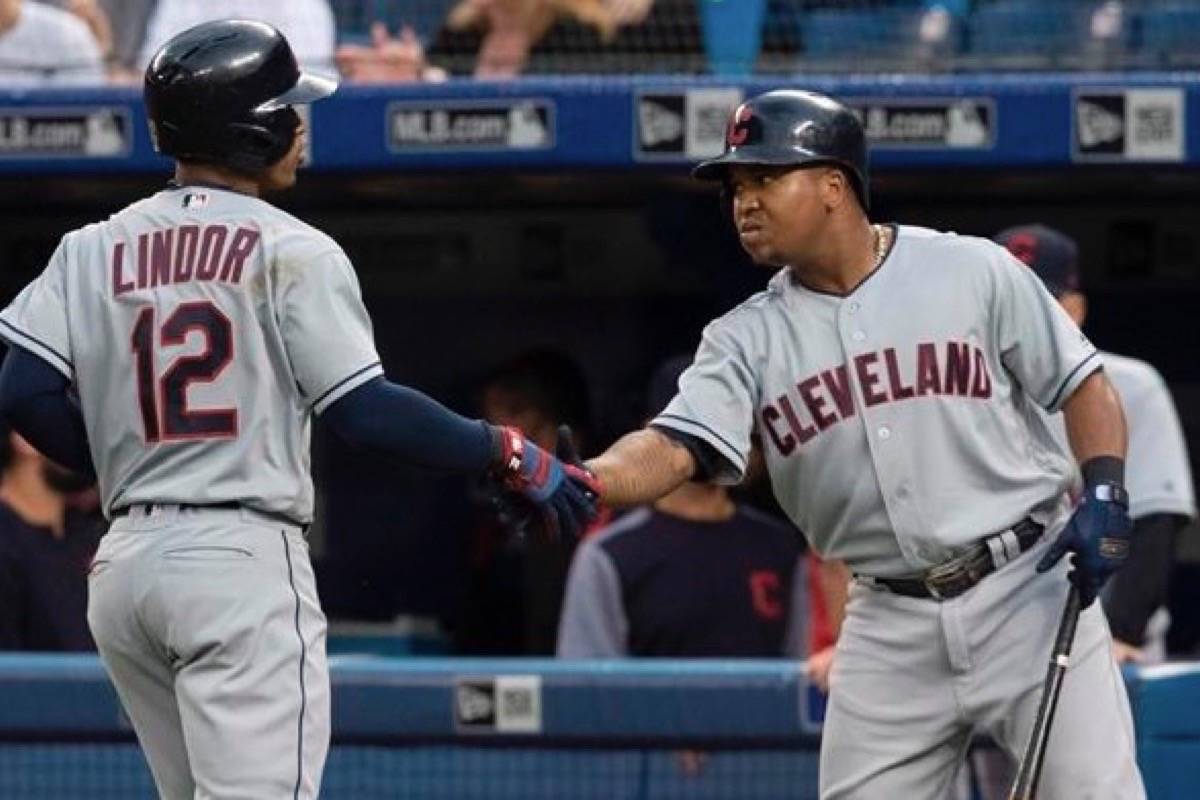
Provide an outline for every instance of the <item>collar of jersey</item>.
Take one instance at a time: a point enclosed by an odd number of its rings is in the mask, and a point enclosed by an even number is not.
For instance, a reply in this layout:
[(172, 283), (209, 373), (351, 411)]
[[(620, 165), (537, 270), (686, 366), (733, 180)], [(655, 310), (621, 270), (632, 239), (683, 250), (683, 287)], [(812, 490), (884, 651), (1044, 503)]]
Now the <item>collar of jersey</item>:
[(173, 178), (168, 180), (167, 185), (167, 190), (180, 190), (201, 188), (225, 191), (230, 193), (245, 194), (229, 186), (220, 184), (202, 181), (198, 181), (186, 183), (179, 183)]
[(783, 271), (785, 273), (784, 279), (793, 285), (812, 293), (832, 298), (843, 299), (850, 297), (855, 293), (868, 281), (881, 270), (888, 261), (899, 239), (899, 226), (894, 223), (881, 223), (881, 226), (890, 229), (892, 234), (890, 243), (880, 262), (856, 284), (844, 293), (825, 290), (813, 287), (807, 284), (793, 271), (789, 268)]

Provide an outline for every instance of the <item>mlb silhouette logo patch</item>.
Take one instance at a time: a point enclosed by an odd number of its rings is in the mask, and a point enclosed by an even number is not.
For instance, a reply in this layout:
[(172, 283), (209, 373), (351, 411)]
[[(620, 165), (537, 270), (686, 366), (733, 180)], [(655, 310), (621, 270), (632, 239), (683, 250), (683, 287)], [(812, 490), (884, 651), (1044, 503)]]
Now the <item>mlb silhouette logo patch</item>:
[(187, 193), (183, 199), (183, 207), (187, 209), (198, 209), (206, 207), (209, 201), (209, 196), (205, 193)]

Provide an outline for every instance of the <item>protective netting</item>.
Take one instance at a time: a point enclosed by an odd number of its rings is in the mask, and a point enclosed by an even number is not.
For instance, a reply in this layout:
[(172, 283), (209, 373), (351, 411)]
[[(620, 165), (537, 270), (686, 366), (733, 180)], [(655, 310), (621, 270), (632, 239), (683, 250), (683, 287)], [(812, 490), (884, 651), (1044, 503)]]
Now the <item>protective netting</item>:
[(395, 34), (408, 25), (423, 44), (429, 62), (455, 75), (492, 69), (528, 74), (631, 73), (787, 73), (813, 71), (948, 71), (978, 69), (1037, 69), (1158, 68), (1200, 64), (1200, 4), (1138, 0), (800, 0), (390, 0), (333, 0), (340, 36), (347, 41), (368, 38), (371, 24), (379, 21)]
[[(743, 800), (816, 797), (817, 753), (813, 750), (683, 751), (621, 748), (557, 749), (542, 747), (401, 746), (334, 746), (328, 758), (321, 796), (330, 800), (616, 800), (644, 798), (690, 800), (737, 797)], [(143, 757), (135, 745), (91, 743), (39, 744), (0, 743), (0, 797), (24, 800), (137, 800), (155, 797), (153, 784)]]

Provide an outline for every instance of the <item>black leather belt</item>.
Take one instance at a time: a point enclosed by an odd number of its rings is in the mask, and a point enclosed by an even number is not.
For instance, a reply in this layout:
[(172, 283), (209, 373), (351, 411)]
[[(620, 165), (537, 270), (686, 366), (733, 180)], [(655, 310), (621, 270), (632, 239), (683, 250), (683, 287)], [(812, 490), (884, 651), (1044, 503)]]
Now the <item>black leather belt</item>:
[[(868, 577), (863, 579), (872, 584), (881, 586), (899, 595), (918, 598), (949, 599), (963, 594), (1001, 566), (1032, 547), (1040, 538), (1044, 529), (1042, 525), (1026, 517), (1008, 530), (991, 536), (979, 542), (964, 553), (927, 571), (923, 576), (914, 578), (890, 578)], [(1009, 541), (1005, 542), (1006, 535), (1011, 534)], [(1014, 543), (1016, 552), (1012, 552)]]
[(245, 509), (262, 516), (290, 526), (306, 528), (306, 524), (298, 522), (282, 514), (247, 507), (236, 501), (200, 504), (174, 503), (137, 503), (112, 510), (112, 519), (124, 517), (130, 514), (133, 508), (142, 508), (150, 512), (156, 509), (174, 509), (186, 511), (197, 510), (240, 510)]

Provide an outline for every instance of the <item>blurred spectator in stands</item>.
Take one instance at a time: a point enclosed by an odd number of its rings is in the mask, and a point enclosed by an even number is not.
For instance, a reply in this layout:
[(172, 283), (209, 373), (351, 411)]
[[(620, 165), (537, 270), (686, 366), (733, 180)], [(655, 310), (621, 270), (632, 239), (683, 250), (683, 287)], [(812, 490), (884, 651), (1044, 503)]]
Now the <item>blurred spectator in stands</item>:
[[(472, 533), (469, 582), (463, 616), (456, 628), (457, 649), (466, 654), (510, 655), (527, 654), (550, 655), (554, 651), (566, 575), (576, 542), (547, 539), (535, 523), (506, 514), (503, 522), (497, 522), (491, 488), (480, 488), (481, 513)], [(553, 453), (558, 445), (558, 428), (562, 423), (571, 426), (579, 452), (587, 453), (591, 440), (591, 409), (586, 381), (576, 361), (550, 348), (521, 353), (498, 368), (485, 379), (481, 393), (482, 416), (493, 424), (515, 426), (539, 446)]]
[(920, 14), (916, 32), (916, 48), (913, 54), (917, 62), (923, 66), (930, 67), (955, 54), (960, 47), (964, 34), (967, 18), (971, 12), (972, 0), (924, 0)]
[(642, 23), (650, 13), (654, 0), (603, 0), (602, 4), (606, 9), (614, 27), (634, 25)]
[[(109, 44), (105, 51), (110, 82), (128, 85), (140, 85), (147, 65), (142, 62), (142, 44), (146, 34), (147, 26), (157, 4), (157, 0), (99, 0), (97, 7), (109, 22)], [(72, 3), (76, 0), (58, 0), (64, 3)]]
[(102, 52), (95, 37), (82, 20), (72, 13), (40, 3), (21, 0), (0, 0), (0, 82), (7, 86), (38, 84), (62, 85), (101, 84), (105, 82)]
[(0, 428), (0, 650), (94, 650), (94, 645), (86, 622), (88, 568), (103, 529), (94, 501), (89, 506), (86, 492), (89, 482), (47, 460), (16, 433), (4, 426)]
[(148, 23), (139, 58), (143, 71), (155, 51), (176, 33), (207, 21), (230, 18), (252, 19), (267, 22), (281, 31), (288, 40), (300, 64), (315, 71), (328, 73), (334, 71), (335, 21), (328, 0), (195, 0), (158, 0), (155, 9)]
[(475, 74), (479, 78), (505, 78), (515, 76), (524, 70), (534, 46), (551, 28), (560, 17), (573, 18), (597, 30), (603, 42), (610, 41), (620, 25), (634, 24), (644, 19), (652, 4), (652, 0), (462, 0), (450, 11), (446, 26), (453, 31), (484, 29), (484, 35), (478, 55)]
[(113, 47), (113, 33), (108, 12), (97, 0), (39, 0), (50, 5), (56, 6), (75, 15), (86, 24), (97, 44), (107, 64)]
[[(1104, 370), (1123, 401), (1129, 435), (1126, 473), (1134, 528), (1129, 559), (1108, 584), (1102, 598), (1114, 640), (1114, 651), (1118, 663), (1163, 659), (1161, 637), (1166, 625), (1159, 624), (1152, 640), (1147, 640), (1153, 617), (1163, 618), (1178, 533), (1197, 513), (1186, 443), (1168, 385), (1154, 367), (1143, 361), (1103, 352)], [(1071, 318), (1082, 327), (1087, 315), (1087, 297), (1082, 293), (1076, 242), (1057, 230), (1041, 225), (1027, 225), (1004, 230), (995, 239), (1035, 271)], [(1052, 428), (1065, 444), (1066, 434), (1060, 415), (1052, 417)]]
[(398, 37), (392, 38), (383, 22), (376, 22), (371, 25), (370, 45), (354, 44), (344, 44), (338, 47), (335, 53), (335, 59), (339, 71), (346, 80), (358, 83), (393, 83), (418, 81), (437, 82), (446, 80), (447, 72), (427, 62), (423, 45), (413, 29), (407, 26), (403, 27)]
[[(714, 483), (689, 482), (650, 506), (638, 508), (583, 541), (570, 568), (556, 654), (563, 658), (652, 657), (803, 657), (806, 651), (805, 621), (807, 608), (804, 560), (799, 534), (788, 524), (732, 500), (726, 487)], [(670, 359), (657, 369), (648, 386), (647, 406), (651, 416), (674, 397), (679, 376), (691, 361), (690, 355)]]

